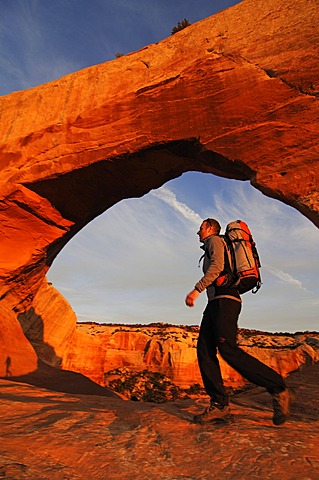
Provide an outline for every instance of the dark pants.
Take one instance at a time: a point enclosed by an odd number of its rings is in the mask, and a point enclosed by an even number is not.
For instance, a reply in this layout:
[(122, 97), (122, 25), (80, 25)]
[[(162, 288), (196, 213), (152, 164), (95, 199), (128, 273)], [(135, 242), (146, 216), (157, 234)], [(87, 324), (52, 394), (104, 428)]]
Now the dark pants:
[(222, 358), (233, 368), (249, 381), (259, 386), (266, 388), (268, 392), (272, 394), (281, 392), (286, 388), (284, 380), (278, 373), (255, 358), (251, 356), (238, 347), (237, 342), (237, 323), (241, 308), (241, 303), (232, 299), (224, 298), (209, 301), (204, 312), (199, 334), (197, 346), (197, 352), (199, 367), (206, 392), (210, 396), (212, 401), (224, 405), (228, 405), (228, 396), (225, 390), (217, 356), (217, 348)]

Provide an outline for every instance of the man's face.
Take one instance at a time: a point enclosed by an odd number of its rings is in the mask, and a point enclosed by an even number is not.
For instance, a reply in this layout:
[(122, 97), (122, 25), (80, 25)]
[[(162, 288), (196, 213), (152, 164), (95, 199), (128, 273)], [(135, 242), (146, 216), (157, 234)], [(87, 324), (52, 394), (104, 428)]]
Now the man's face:
[(201, 225), (197, 233), (201, 242), (206, 238), (214, 233), (214, 231), (213, 227), (208, 224), (208, 223), (204, 221)]

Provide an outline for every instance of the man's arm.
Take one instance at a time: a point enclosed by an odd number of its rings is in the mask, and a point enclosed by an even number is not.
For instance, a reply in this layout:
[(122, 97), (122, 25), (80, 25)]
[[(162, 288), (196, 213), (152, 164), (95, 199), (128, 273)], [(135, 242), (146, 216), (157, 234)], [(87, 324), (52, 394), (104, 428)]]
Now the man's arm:
[(209, 252), (210, 263), (203, 277), (196, 283), (195, 287), (187, 296), (185, 300), (186, 306), (193, 307), (195, 301), (200, 294), (204, 290), (213, 283), (222, 271), (224, 267), (224, 241), (218, 236), (213, 236), (210, 240), (209, 247)]
[(213, 283), (218, 277), (224, 268), (224, 248), (225, 246), (224, 241), (221, 237), (217, 236), (213, 236), (209, 238), (209, 242), (207, 246), (208, 250), (209, 262), (208, 268), (206, 267), (203, 277), (195, 284), (195, 289), (201, 293), (203, 291)]
[(190, 307), (193, 307), (196, 299), (200, 294), (199, 290), (193, 289), (187, 296), (185, 300), (186, 305)]

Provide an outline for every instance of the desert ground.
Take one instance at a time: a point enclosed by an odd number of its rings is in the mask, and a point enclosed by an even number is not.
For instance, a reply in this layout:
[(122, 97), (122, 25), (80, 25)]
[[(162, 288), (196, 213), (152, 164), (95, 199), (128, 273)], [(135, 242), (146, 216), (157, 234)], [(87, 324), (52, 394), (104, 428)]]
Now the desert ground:
[(190, 399), (160, 404), (126, 401), (81, 375), (72, 372), (58, 371), (42, 365), (35, 373), (19, 379), (8, 377), (0, 381), (0, 393), (1, 417), (0, 478), (15, 480), (25, 479), (40, 480), (87, 480), (91, 479), (108, 480), (179, 480), (248, 479), (319, 480), (319, 364), (312, 364), (289, 376), (287, 380), (288, 385), (294, 389), (295, 395), (291, 418), (284, 426), (276, 427), (271, 422), (272, 413), (269, 395), (258, 387), (233, 396), (231, 401), (233, 421), (229, 424), (198, 425), (192, 422), (193, 414), (202, 410), (206, 405), (205, 399)]

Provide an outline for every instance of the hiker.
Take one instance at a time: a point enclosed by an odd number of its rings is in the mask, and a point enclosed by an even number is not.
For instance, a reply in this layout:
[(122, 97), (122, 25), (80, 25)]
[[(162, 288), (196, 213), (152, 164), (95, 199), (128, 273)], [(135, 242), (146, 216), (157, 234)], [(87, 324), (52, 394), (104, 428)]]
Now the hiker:
[(223, 359), (233, 368), (249, 381), (264, 388), (271, 394), (274, 412), (273, 417), (273, 424), (278, 425), (282, 424), (289, 418), (290, 404), (290, 393), (281, 375), (255, 358), (243, 351), (237, 344), (237, 323), (241, 308), (241, 297), (235, 285), (214, 287), (214, 282), (224, 269), (225, 240), (219, 235), (221, 228), (217, 220), (209, 218), (202, 222), (197, 233), (204, 251), (203, 270), (204, 275), (196, 284), (193, 290), (187, 296), (184, 303), (192, 308), (197, 297), (206, 289), (208, 302), (203, 314), (197, 345), (197, 354), (200, 371), (205, 389), (210, 398), (210, 405), (204, 412), (194, 417), (195, 423), (204, 423), (218, 421), (229, 422), (231, 418), (229, 399), (224, 386), (217, 354), (217, 350)]

